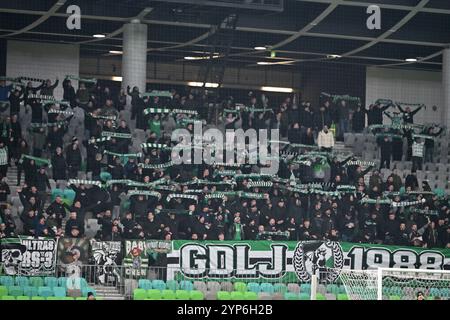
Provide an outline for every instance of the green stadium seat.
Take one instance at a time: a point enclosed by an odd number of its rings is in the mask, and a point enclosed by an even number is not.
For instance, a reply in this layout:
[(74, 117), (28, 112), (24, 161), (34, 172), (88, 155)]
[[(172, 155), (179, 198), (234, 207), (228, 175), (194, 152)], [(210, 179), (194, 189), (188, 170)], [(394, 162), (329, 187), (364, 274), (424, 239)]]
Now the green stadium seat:
[(250, 292), (245, 292), (244, 295), (244, 300), (258, 300), (258, 294), (255, 292), (254, 292), (248, 291)]
[(179, 285), (177, 281), (175, 280), (168, 280), (167, 282), (166, 280), (166, 285), (167, 289), (175, 291), (176, 290), (179, 288)]
[(160, 280), (153, 280), (152, 283), (152, 287), (153, 289), (157, 289), (162, 291), (162, 290), (166, 289), (166, 285), (164, 281)]
[(232, 291), (230, 294), (231, 301), (232, 300), (244, 300), (244, 292), (240, 291)]
[(161, 291), (157, 289), (150, 289), (148, 290), (147, 291), (147, 298), (151, 300), (161, 300)]
[(72, 205), (76, 195), (74, 190), (70, 189), (65, 189), (64, 192), (64, 202), (68, 204), (68, 205)]
[(323, 294), (319, 293), (317, 293), (316, 296), (316, 300), (326, 300), (325, 296)]
[(397, 295), (391, 295), (390, 297), (389, 295), (389, 300), (401, 300), (401, 297)]
[(30, 286), (39, 287), (45, 286), (44, 285), (44, 280), (40, 277), (30, 277)]
[(16, 276), (15, 279), (15, 284), (18, 286), (24, 287), (29, 286), (29, 281), (28, 277), (20, 276)]
[(261, 282), (260, 287), (261, 292), (270, 293), (270, 294), (274, 293), (274, 288), (272, 284), (270, 283), (262, 283)]
[[(44, 281), (45, 286), (52, 287), (57, 287), (58, 285), (58, 279), (54, 277), (46, 277), (45, 276)], [(65, 285), (64, 286), (65, 288)]]
[(276, 283), (275, 285), (274, 283), (274, 291), (277, 292), (284, 294), (286, 291), (287, 293), (287, 288), (285, 284), (280, 283)]
[(16, 300), (30, 300), (30, 297), (28, 296), (18, 296), (17, 295)]
[(391, 296), (392, 295), (396, 295), (401, 296), (403, 292), (403, 291), (400, 287), (394, 286), (392, 288), (391, 286), (390, 292), (389, 290)]
[(13, 296), (22, 296), (23, 294), (23, 287), (17, 286), (12, 286), (8, 287), (8, 295)]
[(218, 291), (217, 294), (217, 299), (220, 300), (231, 300), (231, 297), (229, 292), (225, 291)]
[(33, 296), (38, 296), (38, 289), (37, 287), (29, 286), (28, 286), (23, 288), (24, 294), (26, 296), (32, 297)]
[(440, 296), (440, 290), (437, 288), (430, 288), (430, 295), (435, 296)]
[(38, 286), (38, 292), (39, 296), (44, 297), (46, 297), (53, 296), (53, 292), (52, 288), (44, 286), (40, 286), (39, 288)]
[(67, 287), (67, 278), (65, 277), (61, 277), (59, 278), (58, 279), (58, 286), (63, 287)]
[(8, 301), (12, 300), (16, 300), (16, 297), (15, 296), (5, 295), (4, 297), (3, 295), (1, 299), (4, 300), (8, 300)]
[(152, 284), (150, 280), (146, 279), (139, 279), (138, 284), (138, 286), (139, 288), (147, 290), (152, 289)]
[(337, 300), (348, 300), (348, 296), (345, 294), (338, 294), (337, 296)]
[(4, 296), (8, 294), (8, 290), (6, 286), (0, 286), (0, 297)]
[(78, 301), (85, 301), (88, 299), (85, 297), (76, 297), (75, 300)]
[(300, 286), (300, 292), (305, 293), (310, 293), (311, 289), (311, 285), (309, 284), (302, 283)]
[(147, 298), (147, 291), (145, 289), (141, 289), (139, 288), (134, 290), (133, 295), (134, 300), (145, 300), (143, 299)]
[(57, 196), (61, 196), (59, 197), (64, 198), (64, 194), (63, 190), (59, 189), (60, 188), (56, 188), (52, 190), (51, 197), (51, 199), (52, 203), (56, 198)]
[(90, 287), (86, 286), (87, 287), (82, 287), (81, 292), (82, 290), (82, 295), (83, 297), (87, 297), (88, 293), (91, 292), (96, 296), (97, 295), (95, 289), (94, 289)]
[(104, 171), (100, 173), (100, 179), (105, 182), (109, 180), (111, 180), (112, 177), (111, 174), (105, 171)]
[(299, 295), (299, 299), (302, 300), (310, 300), (310, 294), (304, 293), (300, 293)]
[(329, 293), (337, 294), (339, 293), (338, 286), (334, 284), (328, 284), (326, 287), (326, 291)]
[(166, 289), (161, 292), (161, 296), (163, 300), (175, 300), (176, 298), (175, 291)]
[(53, 287), (53, 293), (55, 297), (66, 297), (66, 288), (64, 287)]
[(234, 290), (240, 292), (246, 292), (247, 290), (247, 285), (243, 282), (235, 282), (234, 285)]
[(258, 293), (262, 290), (261, 289), (259, 284), (254, 282), (251, 282), (247, 284), (247, 287), (248, 291), (256, 293)]
[(11, 276), (1, 276), (0, 279), (0, 285), (5, 286), (14, 286), (14, 278)]
[(80, 285), (82, 289), (85, 288), (89, 287), (88, 286), (88, 284), (85, 278), (80, 278)]
[(194, 290), (194, 286), (192, 282), (190, 281), (182, 280), (184, 281), (180, 281), (179, 285), (179, 289), (189, 291)]
[(194, 290), (190, 291), (190, 299), (193, 300), (204, 300), (204, 296), (203, 292), (197, 290)]
[(338, 294), (346, 294), (345, 286), (341, 285), (342, 286), (338, 286)]
[(46, 300), (45, 297), (38, 296), (35, 296), (31, 297), (31, 300)]
[(284, 299), (287, 300), (298, 300), (300, 299), (299, 295), (298, 295), (294, 293), (289, 292), (285, 292), (287, 293), (284, 293)]
[(190, 297), (189, 292), (190, 291), (184, 290), (177, 290), (175, 291), (176, 299), (179, 300), (189, 300)]

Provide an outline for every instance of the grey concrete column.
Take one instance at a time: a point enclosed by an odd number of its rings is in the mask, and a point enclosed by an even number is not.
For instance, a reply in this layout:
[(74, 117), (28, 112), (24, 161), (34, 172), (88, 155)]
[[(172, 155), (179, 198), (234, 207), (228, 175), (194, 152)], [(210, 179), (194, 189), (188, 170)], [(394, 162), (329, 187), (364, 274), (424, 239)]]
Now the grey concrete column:
[(128, 85), (132, 88), (135, 86), (139, 87), (141, 93), (145, 93), (146, 82), (147, 74), (146, 76), (147, 64), (147, 39), (148, 28), (146, 24), (141, 24), (139, 20), (135, 20), (130, 23), (124, 25), (123, 40), (122, 74), (123, 79), (122, 82), (122, 86), (125, 90)]
[(443, 124), (450, 128), (450, 49), (444, 49), (443, 55), (442, 74), (442, 79), (443, 101), (443, 106), (444, 110), (443, 114), (444, 114)]

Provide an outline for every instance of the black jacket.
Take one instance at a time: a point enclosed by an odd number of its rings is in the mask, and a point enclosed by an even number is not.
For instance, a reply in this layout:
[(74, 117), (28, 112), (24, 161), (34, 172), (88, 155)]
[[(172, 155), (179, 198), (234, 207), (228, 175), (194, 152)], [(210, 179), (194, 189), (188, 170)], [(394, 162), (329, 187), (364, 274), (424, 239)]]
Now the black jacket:
[(56, 152), (52, 158), (51, 164), (52, 162), (53, 178), (55, 180), (66, 180), (67, 177), (66, 172), (67, 167), (66, 165), (66, 161), (63, 155), (62, 154), (58, 155), (57, 156)]

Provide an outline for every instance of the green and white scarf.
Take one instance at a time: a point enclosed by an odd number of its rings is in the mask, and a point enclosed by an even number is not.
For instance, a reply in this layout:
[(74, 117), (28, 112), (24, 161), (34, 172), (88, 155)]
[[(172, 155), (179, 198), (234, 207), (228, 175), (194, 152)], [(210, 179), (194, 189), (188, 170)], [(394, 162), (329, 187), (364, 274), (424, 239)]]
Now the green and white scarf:
[(269, 181), (250, 181), (247, 183), (247, 187), (250, 188), (269, 188), (273, 186), (273, 182)]
[(143, 149), (147, 148), (150, 149), (150, 148), (157, 149), (172, 149), (165, 144), (149, 143), (143, 143), (139, 146)]
[(222, 171), (217, 171), (214, 173), (214, 177), (221, 176), (221, 177), (226, 176), (235, 176), (237, 174), (236, 171), (232, 170), (224, 170)]
[(270, 179), (274, 177), (274, 175), (266, 174), (236, 174), (235, 177), (236, 180), (247, 179), (258, 180), (268, 178)]
[(123, 133), (107, 131), (103, 131), (102, 134), (103, 137), (110, 137), (124, 139), (130, 139), (132, 138), (132, 134), (130, 133)]
[(100, 115), (96, 115), (92, 113), (88, 113), (88, 115), (95, 119), (101, 119), (115, 121), (117, 120), (117, 116), (108, 116)]
[(198, 197), (197, 195), (179, 194), (169, 194), (166, 199), (167, 202), (169, 202), (173, 199), (177, 198), (186, 199), (194, 200), (194, 201), (198, 202)]
[(173, 97), (171, 92), (169, 91), (164, 91), (152, 90), (151, 92), (147, 92), (142, 95), (144, 97), (166, 97), (171, 98)]
[(61, 126), (65, 126), (66, 124), (66, 122), (64, 121), (57, 121), (59, 122), (47, 123), (30, 123), (30, 128), (41, 128), (50, 127)]
[(96, 138), (95, 140), (95, 138), (88, 140), (88, 144), (92, 144), (101, 143), (108, 141), (112, 140), (111, 139), (111, 137), (104, 137), (100, 138)]
[(159, 164), (151, 164), (139, 163), (138, 166), (143, 168), (144, 169), (164, 169), (172, 167), (174, 165), (172, 161), (168, 161), (170, 162)]
[(50, 101), (54, 102), (56, 101), (54, 96), (48, 95), (34, 94), (30, 94), (26, 97), (28, 97), (28, 99), (38, 99), (46, 101)]
[(106, 154), (122, 158), (138, 158), (142, 157), (142, 153), (131, 153), (125, 154), (117, 153), (106, 150), (104, 150), (104, 154)]
[(131, 197), (132, 196), (140, 195), (147, 196), (156, 197), (160, 199), (161, 197), (161, 193), (155, 191), (139, 190), (129, 190), (127, 193), (127, 195)]
[(51, 162), (50, 160), (43, 158), (35, 157), (28, 155), (26, 155), (22, 154), (21, 159), (20, 157), (19, 163), (22, 164), (25, 158), (26, 159), (34, 160), (36, 164), (44, 164), (48, 166), (50, 168), (52, 167)]
[(48, 114), (63, 114), (67, 116), (71, 116), (74, 115), (74, 112), (70, 111), (71, 110), (66, 110), (66, 111), (54, 109), (50, 109), (48, 112)]
[(66, 75), (65, 79), (73, 80), (81, 82), (94, 84), (97, 83), (97, 79), (93, 78), (82, 78), (72, 75)]
[(22, 76), (24, 77), (19, 77), (17, 80), (29, 81), (34, 82), (39, 82), (41, 83), (47, 81), (44, 79), (29, 77)]
[(344, 100), (350, 102), (357, 102), (357, 103), (361, 102), (361, 99), (359, 97), (355, 97), (348, 95), (335, 95), (324, 92), (321, 92), (320, 96), (324, 96), (332, 99), (332, 102), (335, 104), (340, 101)]
[(95, 185), (99, 187), (102, 187), (102, 183), (101, 181), (93, 180), (75, 179), (69, 179), (68, 182), (70, 186), (70, 184), (89, 185)]
[(232, 186), (230, 185), (234, 185), (237, 183), (234, 181), (212, 181), (199, 179), (196, 179), (182, 183), (179, 184), (182, 185), (227, 185)]
[(435, 137), (429, 135), (419, 134), (412, 134), (413, 139), (418, 138), (426, 139), (431, 140), (435, 140)]
[(4, 148), (0, 148), (0, 164), (1, 166), (9, 164), (8, 163), (8, 147), (6, 146), (2, 147)]
[(356, 160), (354, 161), (349, 161), (344, 165), (347, 166), (367, 166), (367, 167), (371, 166), (375, 166), (375, 162), (371, 161), (364, 161)]

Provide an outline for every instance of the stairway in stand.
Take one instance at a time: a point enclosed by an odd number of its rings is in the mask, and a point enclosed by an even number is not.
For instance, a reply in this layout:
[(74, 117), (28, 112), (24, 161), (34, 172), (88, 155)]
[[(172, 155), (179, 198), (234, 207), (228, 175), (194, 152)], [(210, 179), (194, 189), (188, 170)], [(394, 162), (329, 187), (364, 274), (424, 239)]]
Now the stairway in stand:
[(97, 297), (101, 298), (103, 300), (125, 300), (125, 299), (124, 295), (120, 293), (118, 289), (116, 287), (112, 287), (97, 285), (95, 285), (91, 287), (96, 291)]

